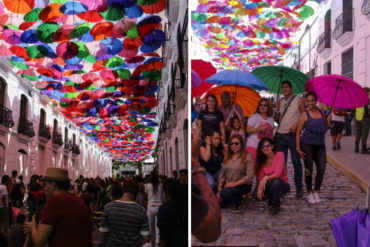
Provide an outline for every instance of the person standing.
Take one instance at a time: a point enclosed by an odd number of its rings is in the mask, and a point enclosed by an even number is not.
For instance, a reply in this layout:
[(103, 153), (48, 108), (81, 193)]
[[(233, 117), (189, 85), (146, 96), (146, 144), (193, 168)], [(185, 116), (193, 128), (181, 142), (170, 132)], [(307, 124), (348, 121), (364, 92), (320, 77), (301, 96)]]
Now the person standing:
[[(307, 112), (302, 113), (299, 119), (296, 136), (296, 140), (297, 152), (304, 161), (305, 167), (305, 179), (308, 193), (307, 198), (308, 202), (312, 204), (320, 202), (319, 192), (323, 181), (326, 167), (326, 158), (325, 135), (328, 124), (324, 113), (319, 110), (316, 105), (317, 101), (317, 95), (313, 92), (306, 93), (306, 104), (308, 108)], [(317, 174), (316, 174), (314, 190), (312, 190), (312, 183), (313, 163), (315, 162)], [(330, 121), (330, 115), (327, 121)]]
[(1, 180), (0, 189), (0, 232), (3, 232), (7, 237), (8, 232), (9, 222), (9, 213), (8, 194), (8, 186), (10, 179), (8, 175), (4, 175)]
[(133, 181), (131, 181), (123, 187), (123, 195), (118, 199), (107, 204), (104, 208), (100, 230), (105, 236), (108, 235), (106, 247), (119, 247), (123, 246), (132, 247), (142, 246), (142, 242), (149, 242), (150, 237), (150, 233), (147, 214), (145, 209), (143, 207), (136, 203), (136, 196), (138, 192), (138, 185)]
[(352, 136), (352, 128), (351, 123), (353, 119), (354, 115), (354, 111), (351, 109), (345, 111), (345, 132), (344, 136)]
[(344, 129), (345, 115), (344, 111), (341, 109), (336, 108), (338, 107), (333, 107), (333, 111), (332, 109), (331, 116), (332, 120), (330, 125), (331, 129), (330, 134), (331, 132), (332, 142), (332, 149), (333, 151), (340, 150), (341, 148), (340, 140), (341, 140), (343, 129)]
[[(367, 148), (367, 139), (369, 134), (370, 122), (370, 98), (368, 104), (363, 107), (357, 108), (356, 111), (356, 131), (355, 148), (355, 152), (359, 154), (359, 149), (360, 139), (362, 144), (362, 148), (361, 153), (364, 154), (370, 154), (370, 152)], [(370, 88), (366, 87), (364, 88), (370, 97)]]
[(303, 175), (302, 166), (301, 160), (296, 150), (295, 135), (298, 123), (298, 120), (301, 114), (301, 113), (305, 111), (304, 100), (298, 96), (295, 96), (291, 93), (293, 92), (293, 88), (290, 81), (282, 81), (282, 93), (285, 96), (276, 102), (276, 106), (275, 121), (279, 124), (277, 128), (276, 133), (275, 139), (278, 150), (284, 153), (285, 159), (285, 166), (287, 166), (288, 151), (290, 151), (292, 161), (294, 170), (294, 181), (296, 189), (296, 197), (303, 197), (303, 186), (302, 179)]
[(43, 246), (47, 241), (49, 247), (71, 247), (75, 246), (86, 247), (92, 247), (92, 242), (91, 235), (93, 228), (89, 211), (84, 201), (73, 194), (68, 193), (70, 186), (70, 181), (67, 170), (59, 168), (48, 167), (45, 175), (42, 180), (46, 183), (44, 189), (47, 200), (42, 212), (40, 223), (37, 227), (36, 225), (35, 214), (33, 217), (31, 222), (25, 222), (25, 230), (31, 235), (33, 243), (38, 246)]
[(221, 94), (221, 104), (219, 108), (219, 109), (222, 113), (224, 117), (224, 119), (226, 119), (232, 114), (234, 110), (238, 112), (239, 113), (242, 120), (245, 121), (245, 117), (242, 109), (240, 105), (231, 102), (231, 96), (229, 92), (226, 91)]

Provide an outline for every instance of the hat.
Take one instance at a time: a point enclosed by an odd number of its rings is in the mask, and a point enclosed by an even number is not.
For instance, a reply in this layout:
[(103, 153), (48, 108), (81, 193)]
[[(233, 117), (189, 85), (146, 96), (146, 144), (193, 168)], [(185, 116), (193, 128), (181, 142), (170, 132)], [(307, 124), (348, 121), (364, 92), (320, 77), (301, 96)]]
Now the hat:
[(41, 180), (42, 181), (70, 181), (70, 180), (68, 176), (68, 171), (64, 169), (59, 168), (49, 167), (49, 169), (48, 167), (44, 176)]

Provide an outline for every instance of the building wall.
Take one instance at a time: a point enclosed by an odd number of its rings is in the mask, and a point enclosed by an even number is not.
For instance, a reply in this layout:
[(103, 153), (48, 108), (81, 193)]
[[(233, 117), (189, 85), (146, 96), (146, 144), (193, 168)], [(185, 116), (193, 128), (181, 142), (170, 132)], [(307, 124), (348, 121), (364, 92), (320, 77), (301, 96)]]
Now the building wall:
[[(21, 78), (13, 72), (8, 62), (4, 59), (0, 59), (0, 76), (6, 82), (5, 99), (4, 104), (8, 109), (12, 110), (12, 116), (15, 126), (9, 129), (4, 126), (0, 126), (7, 131), (0, 133), (0, 141), (4, 148), (0, 147), (0, 175), (10, 175), (12, 170), (17, 170), (19, 175), (24, 175), (24, 181), (28, 183), (29, 179), (32, 174), (44, 174), (47, 167), (53, 166), (68, 169), (70, 178), (73, 180), (80, 175), (92, 177), (98, 176), (103, 177), (111, 175), (111, 159), (91, 140), (86, 136), (80, 132), (78, 127), (71, 121), (65, 118), (49, 101), (46, 96), (42, 96), (32, 85), (28, 80)], [(80, 155), (75, 155), (70, 151), (66, 151), (63, 146), (53, 146), (51, 138), (47, 143), (42, 143), (39, 138), (40, 109), (45, 109), (46, 115), (46, 125), (50, 126), (52, 136), (54, 119), (58, 120), (58, 132), (63, 135), (64, 141), (64, 129), (68, 126), (68, 139), (72, 141), (73, 134), (76, 134), (76, 143), (80, 149)], [(20, 99), (22, 94), (26, 96), (28, 100), (27, 119), (32, 122), (35, 133), (35, 137), (22, 139), (22, 135), (17, 132), (20, 113)]]
[[(304, 73), (307, 73), (311, 70), (315, 70), (315, 76), (326, 74), (325, 67), (326, 63), (331, 62), (331, 74), (342, 74), (342, 54), (352, 48), (354, 52), (353, 63), (353, 80), (363, 86), (370, 86), (370, 72), (368, 69), (370, 66), (370, 14), (364, 15), (361, 11), (361, 7), (365, 0), (353, 0), (353, 5), (354, 11), (353, 18), (354, 28), (353, 32), (348, 32), (344, 34), (347, 38), (347, 43), (345, 44), (333, 39), (333, 32), (336, 27), (336, 18), (343, 13), (343, 0), (329, 0), (320, 4), (316, 20), (310, 26), (301, 38), (300, 47), (299, 47), (301, 54), (298, 54), (297, 49), (291, 52), (284, 64), (288, 66), (294, 66), (299, 69)], [(317, 53), (317, 47), (319, 43), (313, 40), (324, 32), (325, 14), (331, 9), (331, 48), (325, 52)], [(309, 51), (307, 55), (303, 54), (307, 48)], [(311, 39), (311, 47), (308, 47), (309, 39)], [(297, 57), (295, 65), (292, 57)]]
[[(168, 40), (166, 43), (163, 56), (166, 61), (165, 66), (162, 70), (162, 77), (161, 88), (158, 97), (159, 103), (157, 120), (160, 124), (157, 146), (156, 148), (159, 173), (171, 177), (174, 170), (179, 170), (187, 168), (188, 158), (188, 106), (187, 102), (188, 92), (187, 94), (188, 86), (188, 56), (183, 51), (187, 51), (187, 47), (182, 40), (179, 42), (178, 36), (184, 29), (186, 34), (183, 40), (187, 40), (187, 7), (188, 9), (187, 1), (170, 0), (166, 13), (167, 23), (171, 22), (170, 27), (167, 31)], [(176, 67), (178, 62), (181, 58), (182, 55), (184, 64), (182, 69)], [(185, 76), (183, 80), (184, 84), (179, 87), (180, 71)], [(179, 45), (183, 49), (179, 51)]]

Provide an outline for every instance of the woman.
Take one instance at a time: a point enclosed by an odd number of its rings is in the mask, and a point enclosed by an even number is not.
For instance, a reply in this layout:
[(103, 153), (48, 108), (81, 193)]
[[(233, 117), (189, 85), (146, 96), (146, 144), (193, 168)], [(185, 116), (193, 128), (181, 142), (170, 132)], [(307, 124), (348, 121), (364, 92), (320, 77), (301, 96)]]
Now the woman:
[(284, 153), (280, 152), (276, 152), (273, 140), (265, 137), (260, 140), (257, 150), (257, 162), (256, 173), (259, 179), (259, 183), (257, 189), (257, 196), (260, 201), (265, 197), (269, 198), (268, 199), (268, 203), (271, 207), (270, 210), (270, 214), (277, 214), (280, 210), (280, 199), (281, 195), (288, 193), (290, 189), (287, 173), (285, 167), (285, 160)]
[(220, 203), (220, 207), (222, 208), (226, 207), (228, 203), (232, 202), (236, 204), (232, 212), (240, 212), (241, 208), (242, 196), (250, 192), (254, 175), (254, 167), (253, 160), (250, 154), (247, 154), (244, 145), (244, 141), (241, 135), (237, 135), (231, 136), (226, 154), (219, 178), (218, 191), (216, 197)]
[(246, 130), (250, 135), (247, 140), (247, 152), (251, 154), (256, 165), (257, 149), (258, 144), (263, 137), (268, 137), (273, 139), (274, 121), (272, 117), (273, 113), (273, 107), (269, 99), (263, 97), (259, 102), (257, 108), (256, 113), (251, 116), (248, 120), (247, 126)]
[[(306, 94), (305, 100), (308, 110), (300, 115), (298, 123), (296, 138), (297, 152), (304, 161), (305, 167), (305, 179), (308, 193), (307, 198), (308, 202), (312, 204), (321, 202), (319, 195), (320, 188), (323, 181), (326, 165), (325, 133), (327, 130), (328, 123), (325, 117), (325, 114), (318, 109), (316, 105), (317, 101), (317, 95), (313, 91)], [(315, 180), (315, 186), (313, 191), (312, 189), (312, 184), (313, 162), (315, 162), (317, 172)], [(329, 115), (328, 121), (330, 121), (330, 117)]]
[(211, 136), (207, 136), (205, 139), (205, 143), (200, 148), (200, 163), (206, 170), (206, 177), (207, 181), (212, 189), (216, 192), (217, 184), (221, 169), (221, 165), (223, 161), (224, 157), (223, 150), (221, 143), (221, 135), (219, 131), (214, 130)]
[(148, 204), (147, 211), (149, 226), (151, 230), (153, 223), (154, 220), (155, 222), (155, 236), (156, 246), (159, 246), (159, 230), (157, 226), (157, 216), (158, 210), (162, 203), (163, 191), (162, 186), (163, 185), (159, 183), (159, 179), (158, 174), (156, 170), (153, 170), (150, 175), (149, 182), (150, 183), (145, 184), (145, 192), (147, 193), (148, 197)]
[(224, 118), (222, 113), (218, 109), (218, 103), (216, 98), (213, 94), (209, 94), (206, 99), (206, 103), (205, 110), (200, 111), (199, 115), (198, 116), (198, 132), (199, 132), (202, 139), (203, 140), (204, 140), (206, 136), (211, 136), (213, 131), (216, 130), (220, 132), (221, 134), (223, 143), (225, 143), (225, 131)]

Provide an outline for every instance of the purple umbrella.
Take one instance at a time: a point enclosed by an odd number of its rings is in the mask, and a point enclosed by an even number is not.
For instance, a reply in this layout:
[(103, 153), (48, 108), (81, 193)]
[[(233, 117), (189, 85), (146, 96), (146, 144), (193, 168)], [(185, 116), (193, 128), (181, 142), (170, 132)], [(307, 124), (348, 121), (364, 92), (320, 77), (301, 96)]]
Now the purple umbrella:
[(351, 79), (340, 75), (324, 75), (314, 78), (310, 79), (305, 85), (307, 93), (312, 91), (316, 93), (318, 97), (318, 101), (322, 103), (340, 108), (349, 109), (354, 109), (366, 105), (369, 101), (369, 97), (365, 90), (361, 86)]
[(202, 80), (198, 74), (199, 73), (195, 72), (192, 68), (191, 73), (191, 87), (194, 88), (199, 87), (201, 85), (202, 81)]

